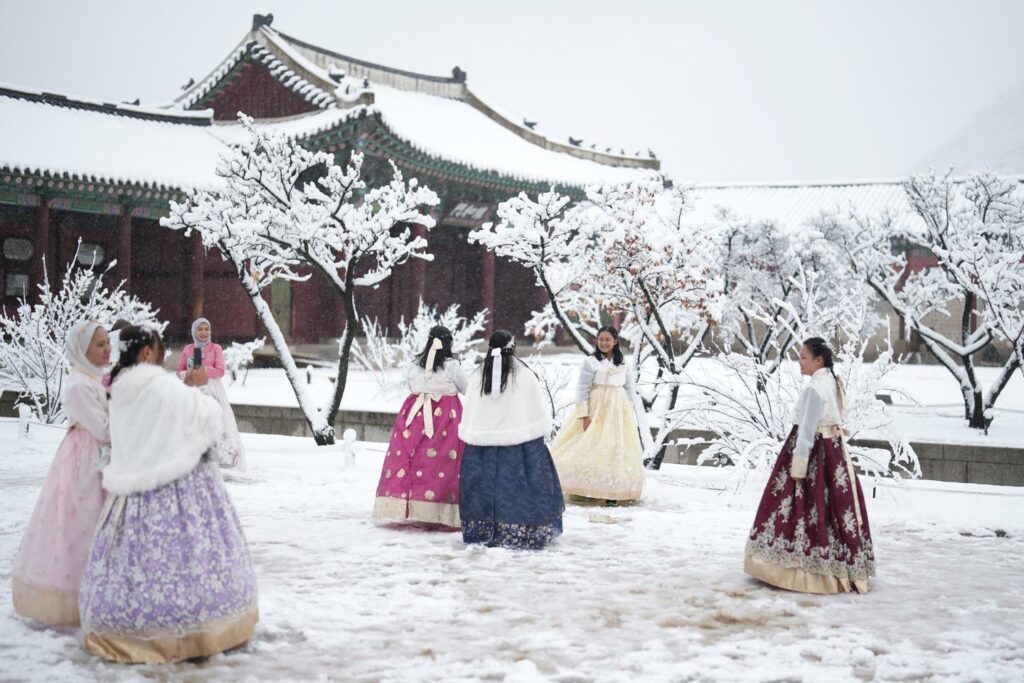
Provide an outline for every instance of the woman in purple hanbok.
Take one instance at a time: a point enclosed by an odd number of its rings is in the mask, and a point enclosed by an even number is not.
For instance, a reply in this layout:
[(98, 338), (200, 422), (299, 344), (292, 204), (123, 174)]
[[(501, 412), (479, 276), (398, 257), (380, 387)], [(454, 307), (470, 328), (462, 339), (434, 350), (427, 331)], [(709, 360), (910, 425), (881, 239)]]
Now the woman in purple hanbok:
[(793, 417), (794, 426), (781, 451), (762, 497), (746, 547), (744, 569), (750, 575), (771, 585), (794, 591), (824, 594), (869, 590), (869, 578), (874, 575), (873, 548), (863, 493), (849, 456), (842, 427), (845, 416), (845, 396), (842, 384), (834, 375), (832, 353), (823, 339), (815, 337), (805, 341), (800, 350), (800, 367), (803, 374), (811, 377), (796, 406)]
[(80, 589), (79, 606), (87, 650), (106, 659), (123, 662), (170, 662), (215, 654), (246, 642), (252, 634), (258, 615), (255, 577), (245, 537), (211, 454), (223, 435), (221, 408), (213, 398), (181, 382), (160, 367), (165, 352), (158, 332), (132, 325), (120, 333), (121, 356), (112, 373), (110, 414), (111, 460), (101, 473), (108, 496), (101, 514)]

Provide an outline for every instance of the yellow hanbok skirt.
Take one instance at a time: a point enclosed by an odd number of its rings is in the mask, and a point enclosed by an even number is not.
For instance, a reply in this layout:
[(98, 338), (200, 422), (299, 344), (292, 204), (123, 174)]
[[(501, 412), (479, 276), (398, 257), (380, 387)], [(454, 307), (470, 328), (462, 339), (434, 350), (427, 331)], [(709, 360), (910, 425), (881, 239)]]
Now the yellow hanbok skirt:
[(622, 501), (636, 500), (641, 497), (645, 480), (645, 469), (643, 465), (643, 452), (633, 407), (623, 386), (594, 385), (590, 393), (587, 407), (591, 422), (589, 429), (583, 429), (583, 412), (578, 405), (550, 446), (550, 451), (558, 472), (564, 494), (599, 499)]

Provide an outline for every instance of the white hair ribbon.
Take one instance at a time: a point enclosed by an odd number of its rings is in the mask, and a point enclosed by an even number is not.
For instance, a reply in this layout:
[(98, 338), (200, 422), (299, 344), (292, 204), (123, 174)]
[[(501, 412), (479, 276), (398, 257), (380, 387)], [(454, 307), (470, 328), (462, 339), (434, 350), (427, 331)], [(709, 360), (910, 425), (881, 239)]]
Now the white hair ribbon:
[(432, 342), (426, 359), (425, 374), (429, 375), (433, 373), (434, 364), (436, 356), (436, 352), (443, 347), (443, 343), (441, 339), (437, 337), (435, 337)]
[(492, 382), (490, 394), (493, 395), (500, 393), (501, 389), (502, 359), (501, 360), (502, 349), (496, 348), (491, 350), (490, 355), (492, 359), (492, 372), (491, 376)]

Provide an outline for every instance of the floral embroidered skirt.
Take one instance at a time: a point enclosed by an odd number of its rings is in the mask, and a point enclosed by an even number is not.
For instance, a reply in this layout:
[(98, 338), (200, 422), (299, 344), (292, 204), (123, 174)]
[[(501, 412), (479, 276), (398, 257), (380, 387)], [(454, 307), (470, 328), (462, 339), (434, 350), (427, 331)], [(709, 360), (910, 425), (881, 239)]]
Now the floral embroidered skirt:
[(541, 549), (562, 532), (563, 495), (557, 471), (543, 439), (539, 439), (513, 446), (482, 446), (466, 445), (460, 482), (462, 532), (465, 542), (512, 548)]
[(377, 489), (373, 513), (373, 518), (396, 521), (415, 521), (455, 528), (460, 527), (459, 506), (459, 481), (464, 445), (457, 434), (462, 414), (462, 403), (456, 395), (443, 396), (436, 402), (432, 402), (431, 417), (433, 429), (433, 437), (426, 436), (424, 417), (422, 407), (410, 425), (406, 426), (406, 418), (418, 397), (411, 394), (402, 405), (393, 428)]
[(619, 386), (596, 385), (592, 389), (588, 403), (588, 413), (591, 418), (591, 426), (584, 431), (581, 411), (576, 408), (549, 447), (558, 471), (564, 494), (590, 498), (623, 501), (636, 500), (641, 497), (645, 482), (642, 447), (634, 411), (625, 390)]
[(78, 593), (94, 532), (105, 498), (98, 466), (100, 443), (84, 428), (73, 426), (67, 432), (58, 449), (34, 508), (13, 565), (12, 592), (15, 612), (51, 626), (79, 626)]
[(165, 663), (211, 655), (239, 645), (251, 638), (258, 616), (256, 581), (246, 540), (216, 466), (204, 458), (191, 472), (180, 479), (147, 492), (125, 496), (109, 496), (96, 533), (80, 591), (79, 606), (87, 650), (107, 660), (134, 663)]
[(858, 479), (848, 464), (840, 437), (831, 438), (818, 434), (809, 455), (807, 475), (800, 483), (790, 476), (790, 469), (796, 437), (794, 426), (777, 460), (757, 511), (746, 547), (744, 570), (752, 576), (777, 587), (800, 592), (827, 594), (852, 591), (865, 592), (869, 591), (869, 579), (875, 572), (873, 549), (864, 497)]

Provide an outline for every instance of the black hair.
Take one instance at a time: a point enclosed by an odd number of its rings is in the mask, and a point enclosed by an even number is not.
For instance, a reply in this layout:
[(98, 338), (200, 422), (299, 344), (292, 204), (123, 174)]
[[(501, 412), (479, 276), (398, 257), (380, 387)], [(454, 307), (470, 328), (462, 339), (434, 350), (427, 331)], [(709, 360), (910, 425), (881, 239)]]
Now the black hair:
[(416, 362), (421, 367), (426, 368), (426, 364), (434, 339), (439, 339), (442, 343), (442, 347), (436, 351), (432, 370), (435, 371), (441, 369), (446, 361), (454, 357), (452, 346), (453, 339), (451, 331), (447, 327), (438, 325), (431, 328), (426, 345), (421, 353), (416, 356)]
[(834, 367), (834, 355), (832, 350), (824, 339), (819, 337), (812, 337), (805, 340), (803, 344), (815, 358), (822, 358), (823, 362), (823, 367), (828, 369), (835, 381), (838, 401), (841, 411), (845, 412), (846, 401), (845, 388), (841, 379), (835, 374)]
[(595, 346), (592, 356), (598, 360), (603, 361), (606, 357), (596, 345), (596, 336), (598, 336), (603, 332), (609, 333), (615, 340), (611, 358), (613, 365), (618, 366), (624, 364), (624, 357), (619, 344), (619, 331), (613, 326), (608, 325), (600, 327), (595, 338)]
[(111, 372), (111, 381), (115, 380), (120, 372), (138, 364), (138, 357), (144, 347), (155, 348), (158, 354), (158, 363), (163, 363), (165, 350), (161, 336), (155, 329), (134, 325), (130, 325), (120, 330), (118, 341), (121, 348), (118, 360)]
[(490, 354), (493, 349), (501, 349), (501, 381), (499, 392), (506, 389), (510, 377), (514, 375), (514, 368), (513, 361), (518, 360), (514, 355), (515, 346), (513, 334), (505, 330), (498, 330), (489, 337), (488, 352), (483, 362), (481, 389), (481, 395), (492, 394), (492, 371), (495, 358)]

